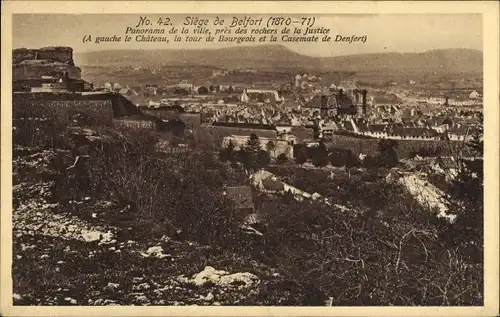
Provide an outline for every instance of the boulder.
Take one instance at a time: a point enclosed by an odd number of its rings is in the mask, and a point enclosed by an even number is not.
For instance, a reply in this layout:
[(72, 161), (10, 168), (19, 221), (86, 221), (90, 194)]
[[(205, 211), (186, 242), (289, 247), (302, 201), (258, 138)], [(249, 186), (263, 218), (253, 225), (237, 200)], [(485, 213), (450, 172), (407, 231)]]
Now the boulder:
[(155, 247), (151, 247), (145, 252), (149, 255), (153, 255), (161, 253), (163, 253), (163, 248), (160, 246), (153, 246)]
[(211, 282), (215, 284), (219, 281), (220, 277), (229, 274), (225, 271), (221, 270), (217, 270), (210, 266), (206, 266), (204, 270), (197, 274), (193, 275), (192, 282), (197, 285), (203, 285), (208, 282)]
[(190, 282), (198, 286), (203, 285), (208, 282), (210, 282), (218, 286), (225, 287), (234, 287), (232, 286), (248, 287), (259, 284), (260, 280), (257, 276), (251, 273), (246, 272), (242, 272), (231, 274), (225, 271), (221, 270), (217, 270), (210, 266), (208, 266), (202, 271), (194, 275)]
[(147, 283), (143, 283), (136, 286), (133, 286), (132, 290), (133, 289), (135, 291), (143, 291), (148, 290), (151, 286)]
[(204, 299), (206, 300), (204, 301), (212, 301), (214, 299), (214, 295), (210, 292)]
[(116, 290), (120, 285), (116, 283), (113, 283), (109, 282), (107, 286), (103, 288), (107, 291), (111, 291), (112, 292)]
[(242, 273), (237, 273), (228, 275), (221, 277), (218, 283), (217, 284), (221, 286), (240, 285), (244, 287), (250, 287), (250, 286), (258, 284), (260, 282), (258, 278), (258, 277), (253, 274), (246, 272)]
[(140, 254), (144, 257), (153, 257), (160, 258), (171, 257), (171, 255), (169, 254), (164, 254), (163, 251), (164, 251), (162, 247), (160, 246), (154, 246), (147, 249), (146, 253), (142, 253)]

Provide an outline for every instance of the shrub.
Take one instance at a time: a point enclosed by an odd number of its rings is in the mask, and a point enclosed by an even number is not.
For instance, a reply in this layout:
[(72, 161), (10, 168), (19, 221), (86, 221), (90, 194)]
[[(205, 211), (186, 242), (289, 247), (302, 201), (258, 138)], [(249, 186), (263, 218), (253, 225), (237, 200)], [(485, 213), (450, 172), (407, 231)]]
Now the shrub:
[(283, 164), (288, 162), (288, 158), (284, 153), (280, 153), (282, 154), (278, 155), (277, 160), (278, 163)]
[(306, 162), (308, 158), (308, 152), (306, 147), (302, 145), (296, 145), (294, 149), (295, 162), (298, 164), (302, 164)]
[(351, 149), (337, 148), (333, 148), (330, 152), (330, 163), (334, 166), (340, 167), (344, 166), (349, 167), (354, 167), (359, 165), (359, 163), (358, 159), (354, 154)]
[(122, 206), (130, 206), (131, 217), (123, 221), (110, 215), (108, 221), (125, 229), (138, 230), (145, 236), (153, 236), (161, 234), (173, 234), (177, 232), (183, 237), (205, 242), (223, 240), (232, 234), (240, 219), (234, 214), (232, 204), (222, 193), (223, 180), (218, 169), (214, 170), (215, 163), (210, 153), (193, 151), (166, 154), (156, 152), (156, 138), (144, 133), (129, 131), (116, 143), (92, 144), (89, 153), (90, 157), (82, 168), (86, 175), (78, 174), (76, 182), (82, 187), (83, 182), (87, 184), (86, 191), (105, 199), (110, 199)]
[(333, 298), (333, 305), (361, 305), (370, 306), (393, 305), (397, 306), (420, 305), (482, 305), (482, 267), (467, 263), (456, 250), (447, 248), (435, 235), (438, 228), (427, 214), (416, 206), (402, 193), (394, 188), (388, 188), (381, 191), (374, 190), (371, 200), (386, 203), (386, 207), (377, 212), (377, 206), (369, 206), (369, 212), (356, 213), (343, 211), (318, 203), (309, 202), (281, 201), (267, 208), (265, 213), (268, 226), (263, 247), (266, 251), (268, 263), (275, 265), (285, 273), (285, 277), (302, 285), (310, 283), (319, 288), (321, 292)]
[(13, 144), (24, 146), (44, 148), (55, 148), (64, 146), (64, 142), (63, 133), (67, 126), (65, 123), (56, 121), (43, 120), (39, 120), (40, 118), (29, 120), (27, 118), (22, 120), (13, 120)]
[(394, 167), (397, 165), (398, 161), (398, 156), (396, 150), (396, 149), (398, 145), (397, 141), (391, 140), (384, 140), (384, 139), (379, 142), (378, 146), (379, 150), (380, 162), (381, 166), (388, 167)]
[(312, 160), (313, 165), (318, 167), (322, 167), (328, 165), (328, 151), (323, 141), (321, 141), (318, 147), (314, 148)]

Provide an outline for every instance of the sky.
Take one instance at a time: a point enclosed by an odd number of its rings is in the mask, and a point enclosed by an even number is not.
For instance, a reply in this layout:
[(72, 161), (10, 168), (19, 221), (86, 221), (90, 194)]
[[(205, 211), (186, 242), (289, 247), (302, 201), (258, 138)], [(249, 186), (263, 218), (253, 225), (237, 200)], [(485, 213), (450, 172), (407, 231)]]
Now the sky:
[[(334, 37), (338, 34), (344, 36), (366, 36), (366, 43), (340, 43), (336, 42), (324, 43), (280, 43), (301, 54), (312, 56), (337, 56), (353, 54), (388, 52), (421, 52), (434, 49), (457, 48), (466, 48), (482, 50), (482, 14), (387, 14), (377, 15), (332, 14), (328, 15), (315, 15), (316, 20), (314, 27), (330, 28), (330, 36)], [(83, 43), (84, 35), (91, 35), (94, 41), (95, 37), (117, 35), (123, 38), (127, 27), (135, 28), (141, 15), (115, 14), (90, 14), (80, 15), (58, 14), (25, 14), (21, 15), (13, 15), (13, 48), (37, 48), (47, 46), (71, 46), (75, 53), (116, 49), (191, 49), (218, 48), (238, 45), (233, 43), (208, 43), (204, 41), (196, 43), (177, 42), (159, 43), (122, 42), (118, 43)], [(147, 14), (148, 18), (155, 23), (159, 17), (171, 17), (172, 26), (166, 27), (166, 31), (173, 26), (182, 26), (187, 14), (167, 15), (157, 15)], [(232, 21), (234, 15), (191, 15), (200, 18), (210, 19), (208, 25), (210, 32), (215, 32), (214, 20), (216, 16), (225, 20), (226, 25)], [(255, 18), (263, 17), (265, 22), (270, 15), (250, 15)], [(260, 45), (246, 43), (241, 45)]]

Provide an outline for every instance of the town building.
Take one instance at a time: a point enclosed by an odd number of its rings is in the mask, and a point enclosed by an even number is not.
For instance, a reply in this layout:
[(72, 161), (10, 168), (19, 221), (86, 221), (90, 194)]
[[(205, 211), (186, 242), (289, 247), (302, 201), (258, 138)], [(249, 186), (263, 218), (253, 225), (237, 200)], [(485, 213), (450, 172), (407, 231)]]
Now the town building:
[(187, 80), (181, 80), (177, 86), (179, 88), (184, 89), (190, 92), (191, 91), (193, 90), (194, 86), (191, 82), (190, 84)]
[(345, 91), (341, 88), (338, 88), (330, 94), (324, 94), (316, 95), (302, 108), (314, 112), (315, 114), (318, 110), (321, 117), (331, 117), (339, 115), (351, 115), (364, 116), (370, 114), (372, 103), (371, 99), (367, 99), (367, 91), (358, 89)]
[(233, 201), (235, 210), (241, 215), (247, 216), (254, 213), (254, 205), (251, 188), (250, 186), (227, 186), (224, 191), (223, 194)]

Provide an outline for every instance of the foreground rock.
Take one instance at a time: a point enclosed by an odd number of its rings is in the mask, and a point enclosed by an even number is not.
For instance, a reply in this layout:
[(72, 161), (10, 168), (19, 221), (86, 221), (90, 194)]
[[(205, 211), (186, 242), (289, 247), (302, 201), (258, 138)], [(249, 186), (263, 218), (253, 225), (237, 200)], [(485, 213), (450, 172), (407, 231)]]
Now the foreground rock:
[(42, 199), (35, 199), (27, 201), (21, 203), (20, 206), (13, 211), (13, 230), (14, 236), (19, 236), (24, 234), (33, 235), (35, 234), (60, 238), (68, 240), (77, 240), (85, 242), (92, 242), (97, 241), (101, 243), (108, 243), (113, 241), (113, 234), (109, 229), (93, 226), (86, 222), (76, 217), (68, 215), (54, 213), (54, 209), (58, 207), (58, 204), (51, 204)]
[(255, 275), (247, 272), (230, 274), (228, 272), (221, 270), (217, 270), (210, 266), (206, 266), (204, 270), (199, 273), (195, 274), (190, 282), (198, 286), (203, 285), (207, 283), (212, 283), (218, 286), (225, 287), (231, 287), (235, 286), (244, 287), (249, 287), (258, 285), (260, 282), (259, 278)]

